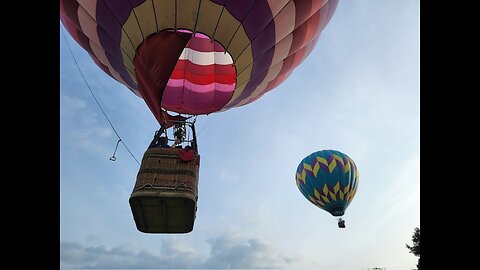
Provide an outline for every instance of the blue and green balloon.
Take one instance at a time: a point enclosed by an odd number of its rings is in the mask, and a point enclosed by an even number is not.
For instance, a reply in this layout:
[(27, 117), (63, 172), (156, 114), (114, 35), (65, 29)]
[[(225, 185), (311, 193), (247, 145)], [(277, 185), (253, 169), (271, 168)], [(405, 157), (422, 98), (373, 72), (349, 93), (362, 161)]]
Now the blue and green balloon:
[(297, 167), (296, 176), (296, 182), (298, 187), (301, 192), (311, 203), (335, 216), (342, 216), (354, 197), (358, 186), (359, 176), (357, 168), (352, 159), (345, 154), (334, 150), (324, 150), (315, 152), (304, 158)]

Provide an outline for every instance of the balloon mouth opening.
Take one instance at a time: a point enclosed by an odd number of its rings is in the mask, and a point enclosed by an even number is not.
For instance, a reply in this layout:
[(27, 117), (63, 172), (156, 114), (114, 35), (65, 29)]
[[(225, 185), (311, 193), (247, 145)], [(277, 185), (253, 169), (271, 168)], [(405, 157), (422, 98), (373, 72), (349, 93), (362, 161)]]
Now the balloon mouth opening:
[(329, 212), (334, 216), (336, 217), (341, 216), (345, 215), (344, 214), (344, 210), (341, 208), (332, 208)]

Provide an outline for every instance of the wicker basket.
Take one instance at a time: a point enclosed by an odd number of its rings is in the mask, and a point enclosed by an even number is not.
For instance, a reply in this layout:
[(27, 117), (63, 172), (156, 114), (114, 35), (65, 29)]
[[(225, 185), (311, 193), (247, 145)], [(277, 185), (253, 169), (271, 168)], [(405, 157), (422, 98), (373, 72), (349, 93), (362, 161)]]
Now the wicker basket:
[(199, 155), (195, 153), (194, 160), (186, 162), (181, 160), (178, 153), (184, 149), (166, 148), (150, 148), (144, 154), (133, 192), (130, 197), (129, 201), (136, 225), (139, 231), (147, 233), (186, 233), (192, 231), (197, 207), (199, 160)]

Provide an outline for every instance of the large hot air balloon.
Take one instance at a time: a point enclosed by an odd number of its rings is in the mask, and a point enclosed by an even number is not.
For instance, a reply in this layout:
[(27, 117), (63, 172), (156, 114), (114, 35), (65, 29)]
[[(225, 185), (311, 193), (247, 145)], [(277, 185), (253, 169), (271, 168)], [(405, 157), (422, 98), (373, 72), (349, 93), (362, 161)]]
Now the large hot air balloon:
[[(337, 7), (338, 0), (60, 0), (60, 17), (63, 24), (73, 38), (87, 51), (98, 66), (105, 72), (144, 100), (164, 130), (175, 125), (168, 111), (191, 115), (200, 115), (223, 111), (251, 103), (283, 82), (302, 61), (309, 55)], [(193, 221), (189, 219), (188, 226), (171, 229), (158, 229), (169, 225), (150, 225), (160, 220), (148, 221), (147, 214), (136, 214), (132, 205), (137, 226), (143, 232), (184, 232), (191, 229)], [(139, 177), (149, 173), (157, 182), (141, 185), (158, 187), (158, 180), (152, 173), (154, 161), (147, 167), (141, 167)], [(198, 178), (198, 168), (188, 173)], [(172, 175), (172, 171), (165, 168), (163, 176)], [(148, 203), (139, 202), (143, 212)], [(161, 153), (151, 154), (147, 157), (160, 157)], [(178, 216), (178, 223), (186, 219)], [(192, 193), (190, 198), (196, 198), (196, 193)], [(178, 172), (190, 171), (179, 168)]]
[[(354, 197), (357, 190), (359, 178), (357, 167), (351, 158), (341, 152), (333, 150), (325, 150), (312, 153), (303, 159), (298, 166), (296, 173), (296, 182), (297, 186), (301, 192), (311, 203), (337, 217), (343, 216), (347, 208)], [(345, 228), (345, 224), (343, 219), (339, 218), (339, 227)]]

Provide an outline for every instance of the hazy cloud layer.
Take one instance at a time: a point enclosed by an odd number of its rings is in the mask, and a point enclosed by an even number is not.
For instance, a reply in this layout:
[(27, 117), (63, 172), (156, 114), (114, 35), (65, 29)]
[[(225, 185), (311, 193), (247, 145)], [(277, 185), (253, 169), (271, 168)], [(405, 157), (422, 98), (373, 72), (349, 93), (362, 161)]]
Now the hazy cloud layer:
[(130, 245), (126, 245), (114, 247), (107, 247), (103, 245), (93, 246), (87, 246), (79, 243), (71, 242), (60, 242), (61, 260), (61, 265), (62, 269), (82, 268), (92, 268), (96, 269), (105, 268), (138, 269), (153, 268), (203, 268), (207, 269), (242, 268), (279, 268), (286, 267), (295, 260), (293, 257), (286, 256), (267, 243), (257, 238), (235, 238), (228, 235), (221, 235), (221, 236), (209, 239), (208, 242), (211, 248), (210, 253), (205, 257), (200, 250), (196, 250), (178, 242), (170, 241), (162, 241), (158, 251), (148, 251), (144, 249), (137, 249)]

